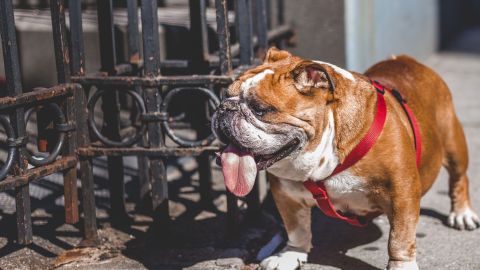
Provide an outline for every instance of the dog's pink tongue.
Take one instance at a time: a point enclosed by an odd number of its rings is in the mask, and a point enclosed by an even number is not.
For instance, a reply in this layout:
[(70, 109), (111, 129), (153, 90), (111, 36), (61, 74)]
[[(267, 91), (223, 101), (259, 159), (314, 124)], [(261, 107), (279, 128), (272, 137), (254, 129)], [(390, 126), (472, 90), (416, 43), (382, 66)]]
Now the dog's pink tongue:
[(247, 152), (243, 152), (236, 147), (230, 144), (223, 152), (221, 155), (221, 162), (226, 188), (235, 195), (241, 197), (245, 196), (252, 190), (255, 180), (257, 172), (257, 167), (253, 155)]

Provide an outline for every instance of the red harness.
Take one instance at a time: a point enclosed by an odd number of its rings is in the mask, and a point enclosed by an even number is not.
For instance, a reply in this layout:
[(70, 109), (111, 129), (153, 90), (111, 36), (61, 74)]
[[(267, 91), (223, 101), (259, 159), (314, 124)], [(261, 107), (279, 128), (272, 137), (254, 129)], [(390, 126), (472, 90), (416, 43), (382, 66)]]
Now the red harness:
[[(418, 168), (420, 166), (421, 156), (421, 138), (418, 123), (413, 113), (400, 93), (395, 89), (390, 89), (375, 81), (371, 81), (377, 92), (377, 108), (374, 120), (369, 130), (356, 147), (348, 154), (343, 163), (339, 164), (328, 178), (341, 172), (352, 166), (367, 154), (369, 150), (373, 147), (384, 127), (387, 113), (387, 108), (384, 96), (386, 91), (390, 92), (399, 102), (407, 115), (413, 130), (414, 136), (414, 142), (416, 150), (416, 163)], [(329, 198), (325, 187), (323, 181), (314, 182), (313, 180), (306, 180), (304, 185), (312, 194), (316, 201), (319, 208), (325, 215), (342, 220), (352, 225), (362, 227), (366, 226), (370, 220), (381, 214), (377, 212), (371, 213), (363, 217), (356, 216), (348, 217), (336, 211), (333, 206)]]

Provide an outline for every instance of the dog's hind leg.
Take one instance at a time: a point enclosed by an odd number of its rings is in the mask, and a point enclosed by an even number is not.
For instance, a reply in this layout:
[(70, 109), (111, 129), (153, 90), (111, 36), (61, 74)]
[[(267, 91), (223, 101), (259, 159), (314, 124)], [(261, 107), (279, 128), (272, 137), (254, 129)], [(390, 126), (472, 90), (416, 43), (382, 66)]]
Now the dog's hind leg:
[(450, 226), (460, 230), (466, 229), (471, 230), (478, 228), (480, 224), (480, 220), (470, 205), (469, 192), (469, 181), (466, 173), (468, 165), (468, 153), (466, 141), (462, 126), (454, 114), (451, 118), (451, 126), (446, 132), (444, 139), (445, 139), (445, 149), (444, 166), (447, 170), (449, 174), (449, 195), (451, 199), (451, 211), (448, 220), (449, 227)]
[(261, 263), (261, 267), (266, 270), (294, 270), (300, 267), (307, 259), (307, 255), (311, 248), (311, 241), (312, 237), (311, 228), (311, 206), (306, 205), (301, 196), (293, 196), (305, 191), (307, 195), (311, 196), (303, 186), (301, 182), (296, 182), (277, 179), (274, 175), (269, 175), (270, 186), (275, 203), (284, 223), (288, 236), (287, 246), (278, 253), (265, 259)]

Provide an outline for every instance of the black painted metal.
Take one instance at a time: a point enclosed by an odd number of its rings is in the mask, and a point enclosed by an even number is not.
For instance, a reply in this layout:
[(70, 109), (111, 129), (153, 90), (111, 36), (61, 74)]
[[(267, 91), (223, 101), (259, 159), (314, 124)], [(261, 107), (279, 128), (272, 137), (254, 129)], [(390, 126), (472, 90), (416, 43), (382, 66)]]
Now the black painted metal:
[[(217, 31), (219, 42), (219, 67), (221, 75), (232, 74), (232, 59), (230, 41), (230, 34), (228, 20), (227, 16), (229, 10), (233, 9), (233, 1), (221, 0), (216, 0)], [(227, 191), (227, 226), (232, 234), (236, 230), (237, 226), (238, 209), (237, 198), (231, 193)], [(223, 96), (223, 90), (220, 95)]]
[[(99, 242), (97, 232), (96, 213), (92, 164), (91, 158), (79, 156), (80, 170), (79, 178), (81, 179), (82, 191), (83, 228), (84, 239), (80, 245), (87, 246), (95, 245)], [(82, 18), (81, 1), (75, 0), (69, 0), (69, 7), (70, 31), (71, 61), (72, 75), (79, 76), (84, 76), (85, 72), (85, 63), (82, 22)], [(75, 117), (77, 129), (76, 139), (78, 147), (88, 147), (90, 144), (89, 132), (87, 124), (87, 99), (86, 94), (83, 88), (79, 88), (74, 92), (75, 108)]]
[[(95, 92), (90, 98), (87, 105), (88, 111), (88, 124), (90, 129), (93, 133), (104, 145), (114, 147), (126, 147), (131, 146), (139, 141), (142, 137), (145, 132), (146, 126), (142, 125), (140, 129), (136, 133), (134, 136), (128, 138), (124, 138), (120, 141), (110, 139), (110, 138), (103, 135), (98, 129), (94, 119), (94, 112), (95, 106), (102, 96), (104, 97), (109, 92), (102, 89)], [(130, 90), (124, 92), (132, 97), (134, 102), (135, 102), (137, 110), (136, 111), (142, 115), (146, 114), (146, 109), (142, 97), (135, 91)], [(104, 105), (105, 103), (109, 104), (104, 99)]]
[[(141, 0), (142, 28), (143, 45), (144, 61), (144, 75), (148, 77), (160, 76), (160, 54), (157, 9), (157, 0)], [(165, 159), (150, 159), (150, 173), (149, 177), (151, 188), (151, 194), (154, 223), (154, 230), (158, 236), (166, 233), (170, 220), (168, 205), (168, 188), (165, 163)], [(160, 105), (162, 101), (161, 94), (158, 88), (152, 88), (148, 87), (143, 89), (144, 100), (147, 113), (156, 113), (160, 112)], [(150, 122), (148, 126), (149, 147), (163, 147), (165, 143), (163, 133), (159, 122)]]
[[(100, 55), (101, 71), (106, 73), (110, 76), (116, 75), (116, 53), (113, 18), (113, 9), (112, 0), (97, 1), (98, 21), (98, 27), (100, 43)], [(128, 224), (129, 218), (125, 206), (125, 193), (123, 167), (123, 159), (120, 157), (108, 157), (107, 162), (109, 179), (111, 216), (112, 225), (118, 227), (122, 227)], [(111, 141), (121, 141), (120, 132), (120, 109), (118, 93), (112, 86), (103, 86), (99, 91), (105, 91), (102, 101), (103, 120), (102, 133)], [(88, 112), (93, 115), (93, 109)], [(106, 91), (107, 88), (111, 91)]]
[(141, 0), (142, 28), (143, 45), (144, 61), (144, 75), (147, 77), (154, 77), (160, 75), (160, 52), (159, 41), (158, 24), (157, 5), (157, 1), (151, 0)]
[[(0, 1), (0, 11), (1, 35), (4, 58), (4, 62), (7, 88), (7, 94), (11, 97), (22, 93), (21, 79), (15, 29), (15, 25), (12, 4), (10, 0)], [(17, 226), (18, 242), (22, 244), (28, 244), (32, 242), (32, 229), (30, 208), (29, 185), (24, 185), (15, 188), (16, 213), (17, 219)], [(13, 128), (15, 134), (15, 138), (23, 138), (26, 134), (24, 119), (24, 107), (19, 107), (9, 112), (10, 122)], [(13, 167), (14, 174), (21, 174), (25, 172), (27, 168), (27, 164), (25, 154), (25, 146), (17, 148), (18, 154)]]
[(261, 59), (263, 58), (268, 48), (267, 25), (267, 20), (268, 18), (267, 13), (266, 0), (255, 0), (256, 22), (256, 33), (258, 44), (257, 57)]
[[(108, 86), (117, 86), (130, 87), (134, 86), (153, 87), (158, 87), (167, 85), (171, 86), (182, 85), (200, 85), (213, 84), (222, 86), (226, 86), (233, 82), (234, 77), (225, 75), (206, 75), (186, 76), (182, 75), (176, 76), (153, 76), (150, 74), (145, 77), (127, 76), (84, 76), (78, 77), (76, 76), (72, 77), (72, 80), (83, 85)], [(147, 70), (146, 65), (143, 69)]]
[[(191, 49), (192, 55), (190, 56), (191, 62), (190, 71), (197, 74), (207, 73), (209, 65), (208, 60), (210, 57), (209, 52), (208, 33), (206, 17), (206, 0), (189, 0), (190, 24), (190, 35), (192, 44), (197, 44)], [(198, 103), (198, 107), (190, 109), (197, 111), (193, 115), (191, 121), (192, 128), (196, 129), (197, 137), (197, 143), (192, 142), (188, 143), (184, 140), (180, 139), (171, 132), (167, 123), (163, 122), (163, 126), (167, 134), (177, 143), (182, 146), (194, 146), (210, 144), (215, 138), (208, 127), (208, 109), (209, 101), (216, 97), (212, 92), (209, 100)], [(196, 157), (198, 166), (201, 202), (205, 208), (212, 204), (211, 196), (212, 192), (211, 170), (211, 166), (208, 154), (204, 153)], [(165, 98), (164, 102), (168, 107), (168, 100), (174, 93), (187, 90), (190, 88), (177, 88), (170, 91)], [(202, 88), (196, 88), (202, 93), (210, 93), (209, 90)]]
[(12, 167), (15, 161), (16, 157), (17, 149), (18, 145), (14, 143), (15, 141), (15, 135), (13, 129), (10, 124), (8, 118), (4, 115), (0, 115), (0, 124), (3, 128), (6, 134), (7, 138), (7, 142), (9, 143), (8, 148), (8, 155), (6, 160), (4, 164), (0, 170), (0, 179), (4, 179)]
[(140, 36), (138, 24), (138, 0), (127, 0), (128, 24), (128, 32), (127, 30), (128, 38), (128, 48), (129, 62), (132, 64), (138, 64), (141, 59), (140, 56)]
[(217, 28), (217, 32), (219, 43), (219, 70), (222, 75), (227, 75), (231, 73), (232, 69), (232, 63), (230, 47), (230, 35), (228, 21), (228, 5), (227, 0), (216, 0), (216, 10)]
[[(171, 89), (165, 97), (162, 103), (161, 110), (162, 115), (168, 115), (168, 111), (172, 98), (176, 95), (180, 93), (189, 92), (196, 92), (206, 96), (210, 102), (206, 103), (213, 106), (212, 111), (220, 104), (219, 98), (210, 90), (205, 88), (199, 87), (194, 88), (190, 87), (178, 87), (180, 88)], [(185, 147), (191, 147), (206, 146), (211, 144), (215, 140), (215, 136), (211, 132), (208, 137), (200, 140), (190, 140), (181, 138), (175, 134), (169, 126), (170, 118), (165, 117), (160, 120), (165, 131), (169, 138), (171, 139), (179, 145)]]
[[(50, 2), (57, 69), (59, 85), (49, 88), (43, 88), (23, 94), (21, 83), (18, 53), (12, 4), (10, 0), (0, 1), (0, 15), (1, 33), (7, 89), (6, 93), (1, 93), (4, 97), (0, 99), (0, 123), (4, 128), (7, 138), (8, 156), (6, 162), (0, 171), (0, 191), (15, 189), (18, 243), (23, 244), (30, 244), (32, 240), (32, 232), (29, 190), (29, 182), (56, 172), (63, 172), (64, 180), (65, 211), (66, 222), (75, 224), (78, 220), (75, 156), (76, 146), (75, 142), (73, 92), (78, 87), (68, 83), (70, 78), (68, 48), (66, 40), (66, 32), (64, 8), (64, 2), (60, 0), (54, 0)], [(43, 108), (53, 108), (54, 129), (59, 139), (52, 152), (45, 158), (38, 159), (31, 156), (26, 150), (27, 137), (25, 116), (29, 116), (33, 110), (39, 109), (40, 103)], [(49, 119), (45, 122), (39, 121), (39, 126), (49, 123)], [(28, 169), (29, 161), (36, 168)], [(39, 131), (44, 131), (41, 127)], [(24, 111), (29, 108), (27, 113)]]
[[(272, 29), (268, 28), (268, 3), (264, 0), (235, 0), (237, 43), (231, 44), (228, 16), (232, 9), (232, 1), (216, 0), (218, 51), (212, 52), (208, 33), (209, 29), (206, 18), (207, 0), (189, 0), (191, 54), (182, 59), (160, 60), (159, 35), (157, 12), (157, 0), (141, 0), (141, 36), (139, 31), (138, 4), (136, 0), (127, 0), (128, 26), (128, 63), (117, 63), (114, 32), (112, 0), (97, 1), (98, 19), (101, 55), (101, 74), (92, 76), (86, 76), (83, 38), (81, 0), (68, 0), (71, 35), (67, 35), (65, 19), (65, 0), (50, 0), (58, 85), (26, 93), (22, 91), (13, 12), (11, 0), (1, 0), (0, 5), (0, 23), (7, 83), (7, 91), (0, 100), (0, 123), (7, 136), (8, 157), (6, 162), (0, 169), (0, 191), (16, 189), (17, 222), (19, 243), (28, 244), (32, 241), (29, 189), (28, 183), (49, 174), (62, 171), (64, 179), (66, 222), (73, 223), (78, 221), (76, 180), (77, 180), (76, 163), (80, 163), (80, 176), (82, 188), (83, 226), (84, 240), (80, 245), (94, 245), (98, 243), (92, 165), (91, 159), (96, 156), (103, 155), (108, 157), (112, 225), (127, 225), (129, 220), (125, 207), (122, 156), (139, 156), (140, 200), (148, 199), (153, 210), (154, 226), (159, 235), (165, 235), (169, 224), (168, 199), (168, 189), (165, 162), (165, 157), (196, 156), (199, 167), (201, 199), (205, 207), (211, 206), (211, 178), (210, 161), (211, 153), (220, 149), (220, 145), (213, 142), (215, 138), (208, 126), (211, 113), (220, 102), (221, 93), (235, 78), (239, 73), (258, 61), (265, 52), (269, 42), (276, 42), (289, 37), (291, 31), (285, 24)], [(49, 128), (58, 140), (49, 143), (50, 154), (42, 158), (34, 157), (26, 151), (26, 121), (33, 112), (40, 110), (46, 117), (38, 123), (40, 134)], [(134, 103), (131, 119), (140, 119), (140, 126), (134, 134), (122, 139), (120, 135), (120, 107), (118, 103), (119, 95), (130, 95)], [(187, 119), (198, 136), (194, 141), (177, 136), (172, 127)], [(180, 99), (187, 97), (198, 104), (175, 116), (170, 115), (174, 97)], [(228, 193), (228, 224), (234, 229), (238, 224), (238, 214), (237, 199)], [(103, 129), (99, 131), (93, 121), (95, 103), (101, 99), (104, 118)], [(254, 194), (247, 198), (251, 214), (259, 209), (258, 195)], [(165, 141), (168, 137), (177, 146), (166, 146)], [(92, 144), (91, 139), (99, 139), (100, 147)], [(255, 16), (255, 35), (253, 31), (253, 16)], [(27, 169), (28, 162), (36, 167)], [(89, 97), (90, 89), (97, 90)], [(167, 75), (161, 74), (161, 69), (165, 69)], [(144, 53), (141, 58), (140, 42)], [(171, 73), (172, 67), (179, 73)], [(189, 112), (193, 117), (185, 117)], [(279, 9), (283, 7), (280, 0)]]
[[(142, 61), (140, 54), (140, 50), (141, 38), (139, 30), (138, 9), (138, 0), (127, 0), (128, 24), (128, 53), (130, 61), (130, 64), (138, 66)], [(138, 156), (137, 159), (138, 167), (139, 197), (139, 206), (145, 209), (149, 209), (151, 199), (150, 197), (149, 164), (148, 158), (144, 156)], [(148, 145), (146, 134), (144, 133), (139, 144), (140, 147), (144, 147)], [(138, 93), (143, 96), (142, 91), (142, 87), (137, 85), (134, 89)], [(140, 73), (135, 75), (141, 75)]]
[[(26, 155), (28, 162), (32, 165), (37, 166), (41, 166), (49, 164), (53, 162), (59, 155), (63, 148), (65, 141), (66, 133), (72, 130), (73, 127), (69, 128), (66, 119), (65, 115), (59, 106), (55, 103), (49, 103), (45, 106), (50, 109), (46, 112), (51, 116), (50, 112), (53, 112), (54, 122), (56, 130), (59, 134), (58, 139), (50, 154), (45, 157), (37, 157), (26, 151)], [(25, 122), (27, 122), (33, 112), (38, 110), (38, 107), (33, 107), (28, 109), (25, 113)], [(76, 183), (76, 173), (74, 178)]]
[[(75, 156), (77, 147), (76, 137), (76, 133), (74, 125), (75, 117), (75, 102), (73, 96), (68, 96), (63, 100), (61, 105), (66, 114), (64, 115), (61, 109), (54, 103), (50, 103), (49, 107), (53, 108), (54, 116), (57, 121), (55, 128), (58, 140), (50, 155), (41, 161), (33, 162), (33, 159), (29, 159), (30, 163), (36, 166), (40, 166), (48, 164), (55, 160), (55, 156), (62, 151), (63, 156)], [(70, 58), (66, 25), (65, 10), (65, 4), (64, 0), (51, 0), (50, 3), (52, 23), (52, 29), (54, 40), (54, 45), (58, 83), (69, 83), (71, 75), (70, 70)], [(64, 171), (63, 170), (65, 206), (65, 215), (67, 223), (73, 224), (79, 222), (78, 203), (77, 180), (77, 172), (76, 168), (70, 168)], [(65, 130), (60, 129), (62, 124)], [(64, 140), (65, 146), (62, 145)]]
[(240, 65), (251, 65), (253, 58), (253, 51), (252, 28), (251, 0), (236, 0), (236, 10), (237, 34), (240, 46)]
[(189, 0), (190, 22), (190, 35), (192, 44), (196, 44), (194, 45), (191, 50), (192, 55), (190, 56), (191, 60), (191, 68), (195, 73), (200, 74), (203, 72), (207, 71), (206, 68), (209, 64), (207, 62), (209, 58), (209, 50), (207, 26), (206, 15), (206, 0)]
[(279, 25), (283, 25), (285, 23), (284, 14), (284, 0), (277, 0), (278, 9), (276, 15), (277, 13), (277, 20)]
[[(279, 25), (283, 25), (285, 23), (284, 12), (284, 0), (277, 0), (277, 13), (276, 11), (277, 17), (277, 22)], [(281, 49), (285, 47), (285, 40), (279, 40), (276, 42), (276, 46)]]

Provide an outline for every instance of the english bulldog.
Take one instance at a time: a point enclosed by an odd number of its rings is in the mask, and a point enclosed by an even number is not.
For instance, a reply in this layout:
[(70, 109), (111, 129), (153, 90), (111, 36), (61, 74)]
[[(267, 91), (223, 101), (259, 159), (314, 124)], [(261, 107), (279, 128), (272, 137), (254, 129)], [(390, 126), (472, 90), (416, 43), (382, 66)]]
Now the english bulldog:
[[(390, 224), (387, 269), (419, 269), (416, 260), (416, 226), (419, 219), (421, 198), (433, 184), (442, 165), (448, 170), (451, 206), (448, 224), (454, 228), (472, 230), (479, 227), (480, 221), (470, 205), (467, 172), (468, 160), (466, 139), (461, 125), (456, 115), (448, 87), (437, 73), (408, 56), (399, 56), (376, 64), (363, 74), (348, 71), (328, 63), (303, 59), (281, 50), (270, 48), (262, 65), (247, 71), (231, 84), (224, 99), (212, 118), (212, 128), (217, 137), (227, 145), (220, 157), (226, 188), (239, 197), (247, 195), (253, 187), (258, 170), (267, 170), (272, 194), (288, 235), (287, 245), (278, 253), (260, 262), (263, 269), (293, 270), (305, 263), (311, 247), (311, 208), (317, 206), (317, 202), (304, 184), (305, 180), (323, 184), (334, 209), (339, 213), (361, 217), (374, 213), (385, 213)], [(415, 116), (422, 142), (422, 150), (417, 168), (415, 138), (411, 122), (400, 102), (390, 93), (383, 94), (387, 113), (381, 132), (372, 147), (363, 157), (341, 173), (331, 176), (336, 167), (340, 165), (366, 134), (376, 117), (378, 93), (371, 80), (399, 90)]]

